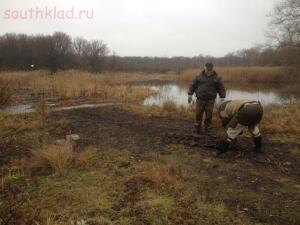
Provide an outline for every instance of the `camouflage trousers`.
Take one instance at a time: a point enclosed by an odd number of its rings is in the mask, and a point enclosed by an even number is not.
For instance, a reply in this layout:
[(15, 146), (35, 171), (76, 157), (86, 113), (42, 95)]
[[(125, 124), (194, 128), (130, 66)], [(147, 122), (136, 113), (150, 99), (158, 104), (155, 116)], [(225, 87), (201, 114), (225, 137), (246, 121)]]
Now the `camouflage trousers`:
[(246, 126), (239, 123), (234, 126), (235, 127), (228, 126), (226, 130), (227, 136), (229, 140), (233, 140), (237, 138), (240, 134), (241, 135), (247, 128), (248, 130), (252, 136), (252, 137), (256, 138), (260, 136), (261, 136), (260, 131), (257, 125), (251, 126)]
[[(258, 127), (258, 125), (261, 120), (263, 112), (263, 110), (260, 104), (247, 104), (241, 108), (232, 118), (222, 118), (221, 116), (222, 123), (225, 129), (227, 134), (227, 138), (230, 140), (234, 140), (235, 139), (240, 135), (247, 129), (249, 131), (253, 138), (257, 138), (257, 137), (261, 136), (260, 131)], [(220, 115), (222, 114), (222, 110), (226, 110), (223, 107), (219, 110), (221, 111)]]
[(196, 127), (197, 125), (200, 129), (202, 126), (203, 114), (205, 113), (204, 127), (207, 129), (211, 127), (212, 122), (212, 118), (215, 101), (215, 99), (209, 100), (207, 100), (197, 99), (196, 104)]

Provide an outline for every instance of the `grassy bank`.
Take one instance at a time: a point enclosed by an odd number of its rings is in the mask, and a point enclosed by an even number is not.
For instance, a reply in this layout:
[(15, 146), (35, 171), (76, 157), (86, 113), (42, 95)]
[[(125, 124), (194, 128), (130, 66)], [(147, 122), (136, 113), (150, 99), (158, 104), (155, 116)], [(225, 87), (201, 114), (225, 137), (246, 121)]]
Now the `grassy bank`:
[[(269, 67), (218, 67), (215, 69), (220, 76), (221, 76), (225, 82), (237, 82), (266, 83), (278, 83), (299, 82), (300, 78), (299, 70), (296, 68)], [(178, 77), (179, 80), (184, 81), (190, 81), (194, 79), (196, 75), (200, 73), (202, 69), (191, 69), (183, 72)]]

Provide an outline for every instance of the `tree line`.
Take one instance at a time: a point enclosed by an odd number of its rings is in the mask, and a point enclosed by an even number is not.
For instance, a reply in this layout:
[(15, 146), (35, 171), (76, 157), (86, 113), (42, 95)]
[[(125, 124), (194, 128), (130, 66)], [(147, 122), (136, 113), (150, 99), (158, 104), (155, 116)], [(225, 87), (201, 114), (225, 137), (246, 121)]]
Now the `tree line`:
[(52, 35), (35, 35), (17, 34), (11, 33), (0, 36), (0, 68), (3, 70), (19, 69), (20, 70), (27, 70), (35, 68), (40, 69), (49, 69), (53, 74), (59, 69), (66, 69), (73, 68), (84, 69), (92, 71), (99, 71), (103, 68), (104, 58), (107, 57), (109, 51), (107, 45), (101, 41), (97, 40), (92, 41), (88, 41), (82, 38), (77, 38), (73, 39), (68, 35), (62, 32), (56, 32)]
[(73, 38), (63, 32), (56, 32), (52, 35), (31, 35), (10, 33), (0, 36), (0, 70), (19, 70), (42, 69), (48, 69), (53, 73), (60, 69), (80, 69), (95, 72), (100, 72), (104, 70), (125, 71), (156, 72), (180, 71), (189, 68), (197, 68), (202, 67), (205, 62), (211, 61), (220, 66), (300, 66), (300, 0), (284, 0), (275, 5), (274, 9), (270, 15), (271, 16), (269, 38), (269, 45), (260, 46), (242, 50), (228, 54), (223, 57), (217, 57), (200, 55), (193, 57), (122, 57), (110, 52), (108, 45), (101, 40), (95, 40), (89, 41), (80, 37)]

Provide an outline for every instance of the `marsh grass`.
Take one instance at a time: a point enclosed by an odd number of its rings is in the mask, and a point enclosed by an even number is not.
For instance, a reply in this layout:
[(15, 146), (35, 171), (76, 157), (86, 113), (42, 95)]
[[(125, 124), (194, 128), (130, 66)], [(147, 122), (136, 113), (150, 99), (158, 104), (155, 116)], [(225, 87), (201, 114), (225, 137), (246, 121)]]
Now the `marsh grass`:
[[(23, 96), (15, 96), (12, 98), (12, 92), (19, 92), (30, 93), (33, 98), (41, 99), (58, 99), (65, 104), (69, 100), (80, 99), (102, 101), (133, 102), (139, 102), (150, 96), (155, 94), (155, 92), (146, 87), (131, 85), (132, 83), (137, 82), (155, 80), (169, 80), (192, 81), (201, 70), (191, 69), (184, 71), (181, 75), (171, 74), (160, 74), (156, 75), (132, 73), (108, 73), (94, 74), (82, 71), (73, 70), (61, 71), (54, 75), (50, 75), (47, 71), (15, 72), (3, 72), (0, 74), (2, 86), (0, 84), (0, 100), (6, 104), (13, 100), (18, 101)], [(271, 67), (221, 67), (216, 69), (218, 73), (222, 76), (225, 82), (246, 83), (275, 83), (298, 82), (300, 79), (299, 71), (291, 68)]]
[[(296, 68), (271, 67), (218, 67), (214, 70), (216, 70), (218, 74), (222, 77), (225, 82), (234, 82), (243, 83), (247, 82), (254, 83), (281, 83), (296, 82), (300, 81), (300, 77), (299, 70)], [(183, 72), (178, 78), (179, 80), (184, 81), (192, 81), (201, 71), (201, 69), (190, 69)]]
[(34, 98), (59, 98), (60, 100), (77, 99), (75, 98), (95, 99), (105, 101), (138, 102), (155, 93), (148, 88), (129, 85), (128, 83), (138, 80), (148, 80), (153, 79), (153, 76), (148, 75), (132, 74), (93, 74), (80, 71), (71, 70), (69, 71), (63, 71), (53, 75), (48, 74), (46, 71), (22, 72), (6, 72), (1, 73), (1, 79), (7, 83), (12, 90), (18, 90), (29, 91)]
[(43, 146), (42, 148), (33, 150), (32, 153), (32, 160), (41, 167), (48, 167), (52, 168), (55, 172), (59, 173), (63, 173), (64, 170), (68, 169), (71, 165), (74, 155), (73, 147), (71, 143), (67, 141), (62, 142)]
[(0, 77), (0, 108), (10, 103), (12, 99), (12, 90), (8, 81)]
[(299, 135), (300, 133), (300, 115), (299, 111), (300, 107), (300, 102), (298, 101), (294, 103), (287, 106), (278, 107), (270, 107), (266, 108), (264, 115), (263, 122), (262, 124), (264, 129), (265, 129), (271, 133), (279, 135), (289, 135), (287, 134), (295, 135)]

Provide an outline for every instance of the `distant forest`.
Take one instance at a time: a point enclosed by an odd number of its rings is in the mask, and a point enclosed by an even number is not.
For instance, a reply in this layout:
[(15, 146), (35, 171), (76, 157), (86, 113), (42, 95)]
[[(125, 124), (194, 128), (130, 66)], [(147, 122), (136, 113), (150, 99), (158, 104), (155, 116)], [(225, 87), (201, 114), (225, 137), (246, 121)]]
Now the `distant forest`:
[(110, 54), (110, 50), (104, 42), (99, 40), (89, 41), (82, 38), (72, 38), (68, 35), (62, 32), (57, 32), (52, 35), (34, 35), (29, 36), (25, 34), (6, 34), (0, 37), (0, 70), (19, 70), (42, 69), (48, 69), (53, 73), (60, 69), (78, 69), (87, 70), (93, 72), (99, 72), (108, 70), (119, 71), (158, 72), (179, 71), (189, 68), (201, 68), (205, 62), (210, 61), (214, 62), (218, 66), (298, 66), (300, 61), (299, 52), (299, 48), (282, 43), (276, 47), (256, 47), (242, 50), (228, 54), (222, 57), (205, 56), (201, 55), (193, 57), (173, 57), (169, 58), (165, 57), (121, 57), (115, 54)]
[(52, 35), (35, 35), (17, 34), (11, 33), (0, 36), (0, 70), (19, 70), (42, 69), (48, 69), (53, 73), (60, 69), (80, 69), (95, 72), (99, 72), (108, 70), (113, 71), (121, 71), (156, 72), (181, 71), (188, 68), (201, 68), (205, 62), (210, 61), (219, 66), (300, 66), (300, 0), (283, 0), (274, 6), (271, 16), (268, 35), (269, 42), (268, 46), (255, 47), (230, 53), (223, 57), (204, 56), (200, 54), (194, 57), (173, 57), (169, 58), (165, 57), (121, 57), (116, 54), (111, 52), (106, 43), (101, 40), (97, 40), (89, 41), (81, 37), (73, 38), (67, 34), (62, 32), (56, 32)]

